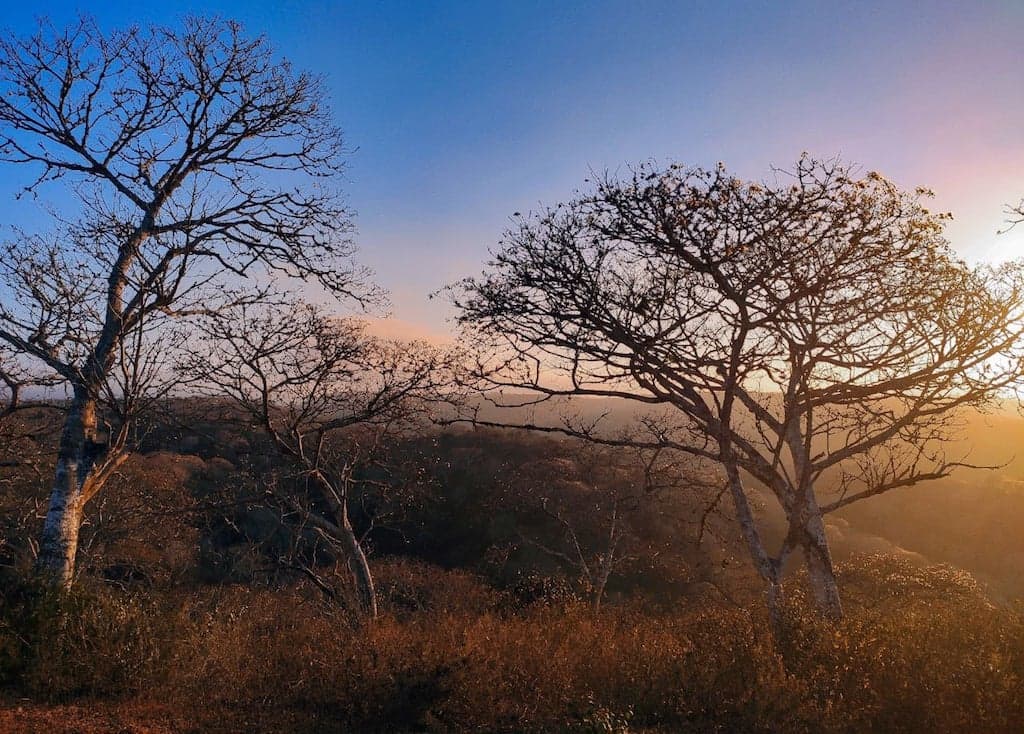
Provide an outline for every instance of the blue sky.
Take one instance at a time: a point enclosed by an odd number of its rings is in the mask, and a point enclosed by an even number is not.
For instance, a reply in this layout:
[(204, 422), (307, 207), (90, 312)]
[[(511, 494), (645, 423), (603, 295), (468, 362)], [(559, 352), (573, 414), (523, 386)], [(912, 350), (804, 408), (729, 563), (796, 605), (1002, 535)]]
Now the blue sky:
[[(711, 165), (720, 160), (746, 177), (764, 177), (772, 164), (786, 165), (805, 150), (821, 156), (838, 155), (890, 176), (903, 186), (927, 185), (937, 191), (936, 207), (955, 213), (948, 237), (972, 260), (1024, 256), (1024, 227), (998, 238), (1004, 204), (1024, 196), (1024, 1), (950, 3), (710, 2), (300, 2), (296, 0), (233, 2), (91, 3), (50, 2), (45, 13), (59, 26), (80, 13), (94, 14), (106, 28), (131, 23), (172, 23), (185, 14), (216, 13), (240, 20), (252, 33), (266, 33), (283, 56), (326, 77), (331, 106), (353, 149), (346, 188), (358, 222), (362, 257), (392, 294), (394, 316), (414, 331), (445, 332), (445, 304), (427, 300), (427, 294), (453, 279), (477, 272), (512, 214), (568, 197), (592, 169), (613, 168), (644, 159)], [(25, 2), (0, 9), (0, 23), (17, 32), (31, 31), (39, 6)], [(0, 170), (0, 197), (6, 203), (23, 171)], [(26, 216), (15, 207), (7, 221)]]

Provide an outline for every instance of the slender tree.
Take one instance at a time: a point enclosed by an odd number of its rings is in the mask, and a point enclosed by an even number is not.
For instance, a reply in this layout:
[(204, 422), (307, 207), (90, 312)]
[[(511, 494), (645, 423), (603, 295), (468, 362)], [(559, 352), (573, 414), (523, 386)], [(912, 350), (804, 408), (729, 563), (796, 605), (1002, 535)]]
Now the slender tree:
[(105, 34), (88, 18), (61, 31), (43, 23), (33, 36), (0, 38), (0, 160), (24, 169), (31, 194), (63, 188), (53, 230), (44, 236), (19, 235), (0, 253), (0, 338), (23, 358), (31, 358), (64, 381), (70, 395), (58, 451), (53, 490), (40, 545), (39, 567), (64, 585), (71, 583), (83, 508), (130, 451), (130, 413), (104, 427), (103, 396), (115, 395), (121, 405), (135, 405), (147, 386), (134, 360), (152, 350), (152, 337), (166, 333), (166, 322), (265, 297), (270, 280), (291, 277), (314, 281), (334, 295), (364, 297), (363, 273), (350, 263), (349, 217), (334, 187), (340, 167), (341, 139), (323, 104), (323, 89), (316, 79), (275, 57), (265, 37), (247, 38), (237, 23), (189, 18), (178, 28), (132, 28)]
[[(521, 545), (534, 549), (563, 566), (575, 579), (576, 585), (595, 611), (600, 610), (610, 581), (631, 566), (635, 570), (642, 562), (674, 550), (659, 544), (645, 526), (646, 519), (673, 513), (674, 508), (704, 504), (707, 510), (698, 518), (681, 512), (672, 518), (677, 524), (688, 523), (691, 537), (682, 547), (698, 551), (709, 517), (713, 512), (715, 487), (708, 485), (694, 461), (660, 451), (633, 451), (571, 441), (560, 455), (547, 459), (536, 457), (528, 465), (502, 479), (509, 484), (506, 502), (522, 516), (516, 531)], [(687, 564), (697, 583), (715, 583), (705, 576), (700, 552), (688, 553)]]
[[(534, 402), (579, 395), (619, 398), (650, 406), (643, 435), (622, 439), (573, 421), (546, 428), (603, 442), (670, 448), (718, 463), (754, 566), (765, 583), (774, 621), (781, 606), (783, 563), (794, 550), (803, 554), (820, 612), (835, 619), (843, 614), (824, 526), (824, 515), (863, 498), (947, 475), (967, 462), (943, 450), (956, 433), (959, 411), (989, 407), (1020, 375), (1024, 295), (1019, 268), (971, 269), (956, 259), (941, 234), (946, 217), (923, 207), (928, 191), (904, 192), (874, 172), (858, 178), (847, 166), (801, 158), (794, 170), (766, 183), (746, 182), (718, 169), (641, 167), (624, 181), (605, 178), (571, 203), (522, 219), (506, 235), (486, 274), (452, 288), (461, 323), (483, 354), (476, 373), (484, 389), (526, 391)], [(766, 548), (751, 503), (748, 480), (759, 482), (786, 515), (789, 531), (777, 551)]]
[(358, 321), (332, 318), (314, 306), (300, 304), (287, 307), (243, 309), (239, 318), (210, 318), (203, 321), (204, 345), (183, 366), (183, 371), (204, 375), (198, 386), (212, 396), (228, 397), (269, 439), (277, 454), (296, 470), (292, 482), (265, 481), (270, 497), (297, 531), (310, 529), (347, 558), (363, 612), (376, 617), (377, 601), (373, 578), (365, 550), (350, 518), (350, 504), (358, 472), (379, 456), (381, 444), (425, 415), (429, 406), (443, 396), (450, 369), (448, 355), (427, 345), (392, 342), (371, 337)]

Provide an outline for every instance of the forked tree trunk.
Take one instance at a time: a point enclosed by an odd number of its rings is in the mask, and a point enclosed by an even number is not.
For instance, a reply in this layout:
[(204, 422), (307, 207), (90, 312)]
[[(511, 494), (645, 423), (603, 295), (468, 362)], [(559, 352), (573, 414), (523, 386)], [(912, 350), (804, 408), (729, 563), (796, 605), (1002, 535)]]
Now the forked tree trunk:
[(816, 608), (819, 615), (827, 620), (836, 621), (842, 618), (843, 611), (822, 515), (809, 467), (811, 463), (808, 446), (804, 444), (804, 440), (794, 420), (790, 425), (787, 437), (794, 460), (794, 474), (801, 479), (791, 507), (787, 508), (787, 519), (797, 547), (803, 552)]
[(592, 608), (595, 613), (599, 612), (602, 604), (605, 593), (610, 577), (614, 570), (616, 559), (616, 553), (620, 539), (619, 532), (619, 510), (617, 504), (613, 506), (611, 521), (609, 527), (607, 552), (595, 562), (597, 575), (596, 581), (593, 585)]
[(370, 563), (350, 526), (346, 529), (342, 528), (342, 536), (341, 540), (345, 547), (345, 551), (348, 555), (348, 566), (352, 573), (352, 578), (355, 582), (355, 590), (359, 600), (359, 606), (364, 614), (373, 619), (377, 619), (377, 591), (374, 585), (374, 577), (370, 570)]
[[(321, 469), (313, 469), (310, 475), (321, 497), (331, 509), (330, 518), (315, 516), (315, 524), (325, 536), (337, 543), (344, 553), (354, 582), (361, 610), (368, 618), (375, 619), (378, 614), (377, 597), (372, 574), (367, 557), (351, 524), (348, 512), (346, 491), (337, 491), (331, 480)], [(278, 444), (288, 456), (296, 458), (298, 454), (277, 438)], [(301, 506), (291, 500), (289, 504), (301, 511)]]
[(79, 534), (87, 495), (85, 489), (89, 482), (93, 463), (92, 451), (95, 445), (97, 424), (96, 401), (84, 392), (77, 390), (68, 410), (59, 445), (53, 488), (40, 542), (37, 571), (65, 589), (71, 585), (74, 575)]
[(819, 511), (811, 515), (805, 522), (806, 535), (803, 547), (810, 584), (817, 608), (820, 614), (827, 619), (837, 621), (843, 617), (843, 610), (829, 547), (827, 541), (823, 520)]
[(347, 505), (347, 495), (342, 496), (346, 498), (337, 509), (338, 520), (337, 524), (338, 532), (338, 539), (341, 543), (347, 556), (348, 564), (351, 571), (362, 611), (368, 618), (375, 619), (378, 614), (377, 598), (373, 578), (367, 557), (349, 519)]
[(341, 528), (341, 540), (348, 556), (348, 563), (352, 573), (362, 611), (371, 619), (375, 619), (378, 614), (376, 591), (368, 560), (364, 551), (346, 517), (345, 526)]

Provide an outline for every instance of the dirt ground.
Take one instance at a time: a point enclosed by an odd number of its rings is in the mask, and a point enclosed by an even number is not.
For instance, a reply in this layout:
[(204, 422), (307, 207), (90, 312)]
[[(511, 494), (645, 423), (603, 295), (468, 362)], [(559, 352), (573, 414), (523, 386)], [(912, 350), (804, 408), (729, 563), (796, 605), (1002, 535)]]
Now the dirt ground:
[(189, 715), (160, 704), (135, 701), (115, 702), (94, 701), (62, 705), (45, 705), (22, 700), (0, 698), (0, 734), (258, 734), (265, 732), (297, 734), (347, 731), (338, 722), (314, 712), (271, 709), (255, 710), (226, 708), (217, 710), (202, 708)]
[(11, 734), (174, 734), (194, 729), (178, 717), (154, 705), (133, 705), (127, 704), (115, 706), (101, 704), (41, 706), (37, 704), (6, 701), (0, 704), (0, 732)]

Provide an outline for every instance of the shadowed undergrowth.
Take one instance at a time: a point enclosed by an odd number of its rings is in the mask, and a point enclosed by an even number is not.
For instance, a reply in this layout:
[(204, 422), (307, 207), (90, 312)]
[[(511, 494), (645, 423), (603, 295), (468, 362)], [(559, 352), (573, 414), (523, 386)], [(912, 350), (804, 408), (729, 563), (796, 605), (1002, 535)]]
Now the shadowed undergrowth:
[[(518, 605), (463, 573), (395, 564), (381, 575), (401, 579), (403, 588), (415, 572), (420, 586), (400, 598), (384, 597), (386, 613), (376, 623), (361, 628), (346, 614), (298, 592), (223, 587), (176, 595), (91, 589), (59, 598), (25, 585), (9, 585), (4, 597), (0, 668), (9, 694), (49, 703), (116, 700), (133, 705), (147, 701), (171, 706), (196, 731), (553, 731), (590, 732), (669, 731), (1015, 731), (1024, 723), (1024, 620), (1018, 610), (991, 605), (971, 584), (943, 569), (922, 570), (880, 559), (864, 559), (845, 573), (863, 603), (851, 603), (850, 618), (837, 628), (812, 621), (798, 594), (791, 601), (784, 640), (775, 648), (760, 610), (706, 603), (664, 609), (619, 603), (595, 615), (584, 604), (536, 602)], [(868, 592), (882, 583), (897, 590), (886, 596)]]

